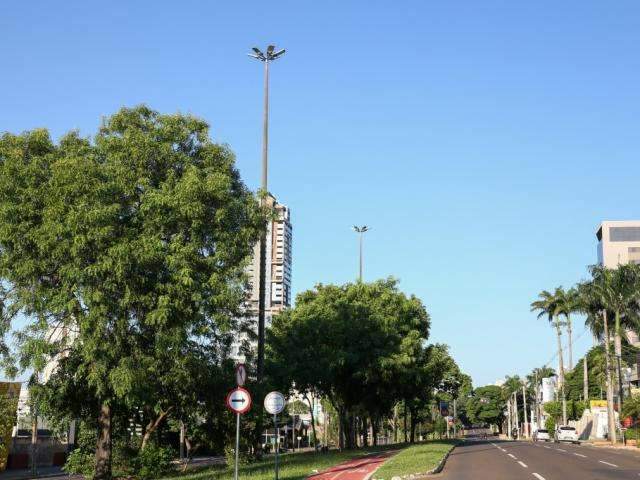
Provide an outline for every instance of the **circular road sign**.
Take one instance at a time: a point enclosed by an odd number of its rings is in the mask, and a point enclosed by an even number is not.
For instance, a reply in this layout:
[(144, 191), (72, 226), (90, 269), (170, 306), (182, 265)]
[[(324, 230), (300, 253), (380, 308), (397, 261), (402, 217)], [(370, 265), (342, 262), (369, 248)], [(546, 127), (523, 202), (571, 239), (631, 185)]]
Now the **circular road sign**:
[(227, 407), (234, 412), (239, 414), (243, 414), (247, 412), (251, 407), (252, 402), (250, 394), (247, 390), (241, 387), (238, 387), (230, 392), (227, 396), (226, 403)]
[(285, 404), (285, 398), (283, 394), (277, 391), (273, 391), (268, 393), (265, 397), (264, 402), (264, 408), (269, 414), (276, 415), (280, 413), (284, 410)]
[(242, 386), (244, 385), (246, 380), (247, 374), (246, 366), (241, 363), (236, 366), (235, 372), (236, 374), (236, 381), (238, 386)]

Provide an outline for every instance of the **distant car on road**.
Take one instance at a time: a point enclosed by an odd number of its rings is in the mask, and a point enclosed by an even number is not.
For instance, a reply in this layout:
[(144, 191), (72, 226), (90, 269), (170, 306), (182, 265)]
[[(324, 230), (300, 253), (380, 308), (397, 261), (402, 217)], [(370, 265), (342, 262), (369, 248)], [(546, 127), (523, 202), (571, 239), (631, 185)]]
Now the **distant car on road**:
[(533, 433), (533, 439), (536, 443), (538, 441), (543, 441), (547, 442), (551, 440), (550, 434), (549, 434), (548, 430), (544, 429), (539, 429)]
[(579, 443), (579, 440), (577, 432), (575, 428), (570, 426), (557, 426), (555, 432), (554, 440), (556, 443), (561, 442), (569, 442), (577, 444)]

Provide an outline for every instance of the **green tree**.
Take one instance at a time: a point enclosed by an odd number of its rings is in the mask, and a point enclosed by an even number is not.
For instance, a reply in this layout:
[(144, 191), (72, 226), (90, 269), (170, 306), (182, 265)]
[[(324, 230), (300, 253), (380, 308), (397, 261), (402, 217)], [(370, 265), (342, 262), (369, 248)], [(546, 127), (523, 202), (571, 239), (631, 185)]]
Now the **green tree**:
[(624, 403), (622, 410), (622, 415), (625, 417), (631, 417), (633, 421), (634, 425), (635, 434), (636, 446), (640, 448), (639, 434), (640, 410), (640, 396), (633, 396)]
[(467, 403), (467, 414), (473, 424), (495, 425), (501, 431), (504, 418), (504, 409), (503, 390), (500, 386), (489, 385), (481, 387), (475, 389), (472, 397)]
[(396, 383), (402, 368), (415, 362), (421, 346), (428, 336), (430, 321), (424, 306), (417, 298), (407, 296), (398, 291), (397, 280), (390, 279), (369, 283), (359, 282), (342, 286), (322, 285), (298, 295), (295, 308), (285, 311), (274, 319), (268, 336), (266, 365), (268, 375), (287, 388), (295, 388), (300, 391), (313, 391), (329, 399), (338, 414), (340, 429), (339, 439), (340, 447), (354, 447), (356, 440), (354, 425), (356, 416), (368, 414), (374, 426), (381, 412), (387, 412), (395, 402)]
[[(82, 391), (90, 396), (93, 416), (99, 428), (96, 449), (96, 479), (111, 478), (111, 438), (114, 409), (136, 405), (162, 416), (171, 364), (191, 338), (205, 343), (231, 327), (243, 297), (243, 268), (265, 224), (265, 214), (239, 178), (231, 151), (210, 141), (206, 122), (190, 116), (160, 114), (145, 107), (123, 109), (105, 121), (92, 142), (71, 132), (54, 145), (45, 129), (17, 135), (5, 134), (0, 140), (0, 280), (4, 286), (3, 313), (6, 320), (21, 313), (31, 321), (19, 335), (18, 366), (39, 370), (52, 356), (71, 355), (78, 368), (77, 375), (87, 381)], [(51, 331), (69, 332), (54, 341)]]

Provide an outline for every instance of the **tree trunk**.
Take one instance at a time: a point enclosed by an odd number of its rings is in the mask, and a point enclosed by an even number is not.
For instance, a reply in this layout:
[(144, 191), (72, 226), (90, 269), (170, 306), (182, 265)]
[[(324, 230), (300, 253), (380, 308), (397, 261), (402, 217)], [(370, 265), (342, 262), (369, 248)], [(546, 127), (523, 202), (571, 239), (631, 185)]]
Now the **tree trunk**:
[(363, 447), (368, 447), (368, 417), (365, 415), (363, 415), (362, 420), (362, 443)]
[(414, 419), (415, 419), (415, 417), (413, 409), (410, 409), (410, 416), (411, 414), (410, 423), (410, 443), (415, 443), (415, 431), (417, 423)]
[(157, 430), (159, 426), (169, 413), (173, 409), (170, 407), (165, 411), (161, 412), (155, 420), (152, 419), (146, 427), (141, 446), (141, 450), (145, 449), (150, 439), (152, 434)]
[(588, 374), (588, 370), (587, 355), (586, 353), (583, 359), (583, 391), (584, 400), (586, 403), (588, 409), (589, 407), (589, 391)]
[(398, 442), (398, 404), (396, 403), (394, 407), (393, 422), (393, 442), (396, 443)]
[(378, 443), (378, 439), (377, 420), (375, 416), (371, 415), (370, 420), (371, 424), (372, 438), (372, 445), (377, 447)]
[(569, 371), (573, 370), (573, 361), (572, 340), (572, 325), (570, 317), (570, 315), (567, 315), (566, 320), (567, 318), (567, 323), (568, 343), (569, 365)]
[(623, 385), (621, 365), (621, 356), (622, 354), (620, 317), (620, 313), (615, 311), (615, 351), (617, 371), (618, 384), (618, 388), (619, 410), (621, 413), (622, 409), (624, 392), (623, 391)]
[(310, 397), (306, 394), (302, 395), (307, 401), (309, 405), (310, 411), (311, 420), (314, 446), (317, 445), (316, 427), (314, 409), (314, 402), (311, 401)]
[(612, 444), (616, 444), (617, 437), (614, 408), (613, 407), (613, 391), (612, 368), (610, 358), (610, 341), (607, 316), (606, 310), (603, 310), (603, 317), (605, 348), (606, 374), (606, 387), (607, 405), (608, 427), (609, 430), (608, 437)]
[(405, 399), (404, 404), (404, 443), (407, 443), (408, 441), (407, 435), (408, 431), (407, 420), (408, 420), (407, 407), (407, 403)]
[(339, 450), (342, 451), (345, 449), (345, 431), (344, 426), (346, 422), (345, 416), (345, 412), (343, 408), (336, 409), (338, 416), (338, 436)]
[(561, 386), (562, 405), (563, 425), (567, 425), (566, 397), (565, 394), (564, 368), (561, 338), (561, 330), (559, 322), (556, 319), (555, 326), (556, 324), (559, 361), (559, 379)]
[(112, 430), (111, 419), (112, 411), (108, 404), (102, 404), (98, 420), (98, 425), (99, 429), (96, 447), (96, 464), (94, 480), (110, 480), (112, 476), (111, 467), (111, 428)]

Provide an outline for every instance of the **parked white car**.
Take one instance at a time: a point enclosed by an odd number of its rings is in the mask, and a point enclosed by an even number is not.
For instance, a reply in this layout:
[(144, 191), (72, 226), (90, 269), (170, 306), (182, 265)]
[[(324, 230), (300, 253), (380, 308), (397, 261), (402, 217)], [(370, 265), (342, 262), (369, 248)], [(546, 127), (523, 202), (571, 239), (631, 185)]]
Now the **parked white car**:
[(579, 443), (579, 440), (577, 432), (575, 428), (570, 426), (557, 426), (555, 432), (555, 436), (554, 438), (555, 442), (564, 442)]
[(548, 430), (544, 429), (539, 429), (533, 433), (533, 440), (537, 442), (538, 441), (543, 441), (547, 442), (551, 440), (550, 434), (549, 434)]

